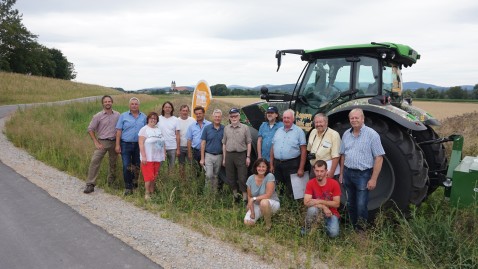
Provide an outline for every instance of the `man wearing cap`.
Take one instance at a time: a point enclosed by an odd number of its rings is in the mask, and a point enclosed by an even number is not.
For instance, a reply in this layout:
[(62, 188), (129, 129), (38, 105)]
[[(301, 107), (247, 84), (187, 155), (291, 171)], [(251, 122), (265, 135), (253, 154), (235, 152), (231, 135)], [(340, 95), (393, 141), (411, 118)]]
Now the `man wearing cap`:
[(95, 145), (96, 150), (94, 152), (90, 164), (84, 192), (87, 194), (93, 192), (96, 181), (98, 175), (101, 162), (106, 153), (108, 152), (109, 158), (109, 162), (108, 183), (112, 183), (114, 180), (116, 172), (116, 165), (117, 155), (115, 151), (115, 147), (116, 131), (115, 127), (120, 115), (119, 112), (112, 109), (113, 100), (111, 96), (105, 94), (102, 98), (103, 111), (97, 113), (93, 117), (88, 127), (88, 132)]
[[(235, 201), (239, 202), (241, 197), (245, 204), (247, 203), (247, 188), (246, 184), (247, 174), (247, 168), (250, 163), (251, 144), (252, 140), (250, 131), (248, 126), (239, 122), (240, 118), (240, 110), (236, 108), (231, 108), (229, 114), (230, 124), (224, 128), (224, 135), (222, 140), (223, 146), (223, 164), (226, 169), (226, 176), (230, 182), (233, 192)], [(238, 192), (238, 188), (241, 193), (242, 191), (242, 197)]]
[(274, 136), (276, 131), (281, 127), (283, 127), (283, 123), (279, 121), (279, 115), (277, 107), (273, 106), (268, 106), (266, 113), (266, 117), (267, 121), (263, 122), (259, 129), (258, 135), (257, 146), (258, 158), (263, 158), (270, 162), (270, 151), (272, 144), (272, 139)]
[(272, 141), (272, 147), (270, 152), (271, 160), (271, 171), (274, 175), (277, 181), (285, 185), (287, 194), (292, 197), (293, 192), (291, 182), (290, 175), (297, 173), (297, 176), (302, 177), (304, 174), (304, 168), (306, 161), (307, 150), (306, 147), (306, 140), (304, 131), (294, 124), (295, 117), (293, 110), (289, 109), (283, 113), (283, 124), (285, 125), (277, 130)]

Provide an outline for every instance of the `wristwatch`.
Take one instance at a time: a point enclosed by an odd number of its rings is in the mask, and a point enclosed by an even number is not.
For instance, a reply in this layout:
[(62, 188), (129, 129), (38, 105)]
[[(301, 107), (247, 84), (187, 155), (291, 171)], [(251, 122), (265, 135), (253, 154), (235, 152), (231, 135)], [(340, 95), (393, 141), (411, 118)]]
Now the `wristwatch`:
[(254, 202), (257, 200), (257, 197), (254, 197), (252, 198)]

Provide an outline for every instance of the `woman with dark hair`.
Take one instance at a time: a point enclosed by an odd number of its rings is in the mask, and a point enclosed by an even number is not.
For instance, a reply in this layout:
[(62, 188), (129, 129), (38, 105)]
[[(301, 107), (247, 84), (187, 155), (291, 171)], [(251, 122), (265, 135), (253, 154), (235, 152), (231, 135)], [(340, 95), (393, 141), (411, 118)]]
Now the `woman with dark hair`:
[(145, 185), (145, 200), (151, 200), (150, 195), (154, 192), (155, 180), (158, 174), (161, 162), (165, 160), (166, 152), (163, 135), (157, 124), (159, 116), (156, 112), (150, 112), (147, 117), (147, 124), (138, 132), (141, 164), (141, 169)]
[(176, 156), (180, 156), (180, 129), (179, 122), (177, 117), (173, 115), (174, 111), (174, 105), (169, 101), (165, 101), (162, 106), (161, 116), (159, 118), (158, 122), (158, 126), (161, 130), (164, 137), (165, 144), (168, 163), (169, 171), (171, 171), (175, 164)]
[(247, 207), (248, 210), (245, 216), (244, 221), (245, 224), (251, 226), (262, 216), (264, 216), (265, 222), (265, 226), (266, 232), (270, 230), (272, 225), (271, 220), (272, 214), (276, 213), (280, 208), (280, 204), (278, 196), (275, 190), (275, 178), (273, 174), (269, 172), (270, 167), (268, 161), (262, 158), (258, 158), (255, 162), (252, 169), (253, 174), (248, 179), (246, 183), (247, 187), (248, 202)]

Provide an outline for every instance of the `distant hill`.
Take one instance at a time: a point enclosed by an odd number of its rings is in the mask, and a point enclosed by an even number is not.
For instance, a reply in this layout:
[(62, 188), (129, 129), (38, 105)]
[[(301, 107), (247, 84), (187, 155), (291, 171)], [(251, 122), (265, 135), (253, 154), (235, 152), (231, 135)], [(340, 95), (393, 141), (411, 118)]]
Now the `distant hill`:
[[(265, 85), (269, 90), (269, 92), (287, 92), (292, 93), (296, 84), (288, 84), (276, 85), (266, 84), (253, 87), (231, 84), (233, 85), (227, 85), (228, 89), (235, 89), (250, 90), (259, 91)], [(403, 82), (403, 90), (410, 90), (414, 91), (421, 88), (427, 89), (428, 88), (433, 88), (439, 90), (446, 90), (450, 87), (439, 86), (432, 84), (425, 83), (419, 82)], [(168, 86), (164, 87), (158, 87), (146, 88), (138, 90), (138, 92), (146, 93), (159, 90), (163, 90), (169, 93), (170, 87)], [(456, 85), (461, 87), (466, 90), (473, 90), (474, 85)], [(194, 91), (194, 86), (183, 86), (177, 88), (185, 88), (190, 91)], [(339, 88), (343, 88), (344, 86), (337, 85)]]
[[(429, 84), (420, 82), (405, 82), (403, 83), (403, 87), (406, 91), (408, 89), (413, 91), (422, 88), (424, 89), (431, 88), (439, 90), (445, 90), (451, 87), (436, 86), (438, 85)], [(467, 90), (473, 90), (474, 85), (457, 85), (455, 86), (460, 86), (462, 89)]]

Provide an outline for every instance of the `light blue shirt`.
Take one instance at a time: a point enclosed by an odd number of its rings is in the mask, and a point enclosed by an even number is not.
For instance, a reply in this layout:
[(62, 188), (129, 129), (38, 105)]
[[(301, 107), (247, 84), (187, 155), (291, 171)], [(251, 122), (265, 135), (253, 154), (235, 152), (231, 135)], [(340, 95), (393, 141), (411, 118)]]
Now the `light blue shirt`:
[[(274, 182), (275, 184), (275, 178), (273, 174), (272, 173), (268, 173), (263, 180), (262, 185), (258, 186), (255, 181), (255, 175), (253, 174), (249, 177), (246, 183), (246, 185), (250, 188), (251, 194), (254, 198), (255, 197), (262, 195), (266, 193), (266, 186), (268, 182)], [(279, 198), (274, 187), (274, 191), (269, 199), (277, 201), (279, 201)]]
[(283, 122), (275, 122), (273, 126), (271, 128), (269, 122), (263, 122), (259, 129), (258, 137), (262, 137), (261, 152), (262, 158), (267, 159), (265, 160), (270, 161), (270, 150), (272, 146), (272, 141), (274, 136), (276, 132), (279, 128), (284, 126)]
[(189, 127), (186, 134), (187, 140), (190, 140), (192, 144), (192, 148), (199, 150), (200, 150), (201, 144), (201, 138), (202, 132), (205, 126), (206, 126), (212, 123), (204, 118), (203, 124), (201, 129), (200, 125), (197, 122), (197, 121), (189, 126)]
[(363, 125), (357, 137), (353, 136), (352, 127), (344, 132), (340, 149), (340, 154), (345, 155), (344, 162), (345, 167), (352, 169), (366, 170), (374, 167), (374, 158), (386, 154), (381, 143), (379, 134), (371, 128)]
[(121, 114), (116, 125), (116, 129), (123, 131), (121, 135), (121, 140), (125, 142), (138, 142), (138, 134), (142, 127), (146, 125), (147, 116), (143, 113), (141, 111), (136, 119), (131, 112), (128, 111)]
[(293, 124), (289, 130), (285, 132), (285, 127), (282, 127), (277, 130), (272, 141), (273, 147), (274, 158), (280, 160), (287, 160), (296, 158), (301, 155), (301, 151), (300, 147), (306, 145), (306, 140), (304, 131), (300, 128)]

